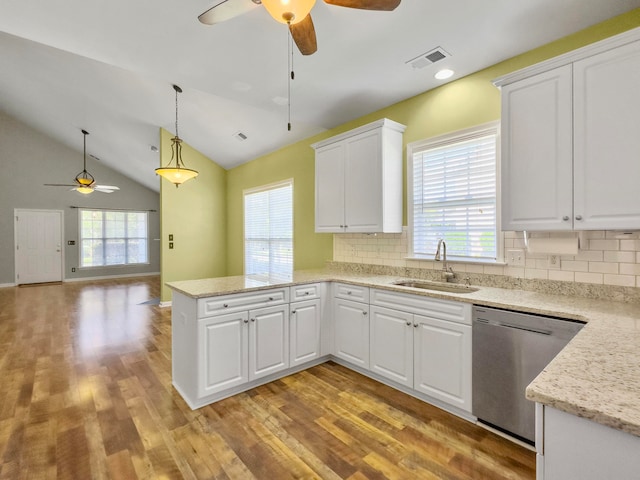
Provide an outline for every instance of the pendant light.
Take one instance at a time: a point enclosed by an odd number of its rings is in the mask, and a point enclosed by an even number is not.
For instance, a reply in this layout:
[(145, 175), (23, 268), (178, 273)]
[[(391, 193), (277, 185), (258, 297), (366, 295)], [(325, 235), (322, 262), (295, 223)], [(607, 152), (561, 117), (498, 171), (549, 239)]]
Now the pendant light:
[(78, 192), (84, 194), (91, 194), (94, 190), (93, 186), (95, 182), (94, 178), (86, 169), (86, 137), (89, 133), (84, 129), (80, 131), (82, 131), (83, 135), (83, 170), (75, 176), (75, 182), (79, 185), (74, 189)]
[(181, 184), (197, 176), (198, 172), (195, 170), (186, 168), (181, 156), (182, 141), (179, 137), (178, 132), (178, 93), (182, 93), (182, 89), (176, 85), (172, 85), (175, 92), (176, 117), (175, 128), (175, 135), (171, 140), (171, 159), (166, 167), (155, 168), (155, 172), (176, 185), (176, 189)]

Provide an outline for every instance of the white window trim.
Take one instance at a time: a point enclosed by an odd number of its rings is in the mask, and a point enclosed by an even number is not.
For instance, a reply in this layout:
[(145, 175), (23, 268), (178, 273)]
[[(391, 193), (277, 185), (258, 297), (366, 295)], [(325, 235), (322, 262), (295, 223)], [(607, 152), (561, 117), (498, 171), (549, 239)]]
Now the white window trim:
[[(102, 208), (95, 208), (88, 207), (84, 208), (78, 208), (78, 250), (78, 270), (91, 270), (108, 268), (111, 269), (128, 268), (147, 265), (150, 265), (150, 238), (149, 231), (150, 233), (149, 211), (143, 210), (125, 210)], [(146, 237), (147, 243), (147, 253), (146, 255), (147, 261), (138, 263), (129, 263), (109, 265), (85, 266), (82, 265), (82, 211), (118, 212), (133, 213), (145, 213), (147, 217), (146, 223), (147, 231)]]
[[(246, 238), (245, 233), (245, 219), (246, 205), (245, 203), (246, 195), (258, 193), (265, 191), (288, 186), (291, 186), (292, 192), (292, 203), (291, 207), (292, 217), (292, 248), (295, 241), (293, 234), (295, 231), (295, 221), (294, 182), (294, 178), (287, 179), (256, 187), (249, 188), (242, 191), (243, 203), (242, 233), (243, 247), (242, 255), (243, 261), (243, 274), (246, 274), (246, 259), (245, 242)], [(295, 262), (295, 257), (293, 257), (291, 262)], [(292, 268), (295, 270), (295, 263)]]
[(463, 141), (467, 138), (472, 138), (483, 132), (496, 133), (496, 254), (496, 260), (479, 259), (475, 260), (469, 259), (447, 259), (448, 262), (456, 263), (504, 265), (504, 244), (501, 226), (501, 181), (500, 172), (501, 158), (500, 121), (492, 121), (472, 127), (414, 142), (407, 144), (406, 156), (407, 160), (407, 220), (408, 254), (407, 259), (416, 260), (434, 260), (434, 256), (414, 254), (413, 232), (413, 154), (417, 151), (447, 143), (453, 139)]

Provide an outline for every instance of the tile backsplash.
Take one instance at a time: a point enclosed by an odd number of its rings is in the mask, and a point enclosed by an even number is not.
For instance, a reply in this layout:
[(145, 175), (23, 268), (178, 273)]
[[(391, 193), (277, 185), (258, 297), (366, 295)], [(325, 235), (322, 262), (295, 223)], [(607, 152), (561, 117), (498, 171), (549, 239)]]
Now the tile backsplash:
[[(517, 278), (571, 282), (628, 287), (640, 287), (640, 239), (622, 235), (621, 232), (605, 231), (590, 231), (580, 233), (580, 248), (577, 255), (559, 255), (559, 264), (551, 267), (548, 255), (534, 254), (527, 254), (522, 232), (503, 232), (503, 251), (510, 249), (521, 249), (525, 251), (524, 266), (513, 266), (506, 264), (493, 265), (451, 262), (454, 271), (480, 274), (501, 275)], [(333, 262), (339, 262), (397, 267), (404, 267), (436, 270), (442, 268), (442, 263), (428, 260), (417, 260), (407, 258), (409, 250), (408, 246), (407, 227), (399, 234), (334, 234), (333, 247)], [(532, 232), (531, 237), (543, 237), (558, 238), (578, 235), (574, 233), (550, 233)]]

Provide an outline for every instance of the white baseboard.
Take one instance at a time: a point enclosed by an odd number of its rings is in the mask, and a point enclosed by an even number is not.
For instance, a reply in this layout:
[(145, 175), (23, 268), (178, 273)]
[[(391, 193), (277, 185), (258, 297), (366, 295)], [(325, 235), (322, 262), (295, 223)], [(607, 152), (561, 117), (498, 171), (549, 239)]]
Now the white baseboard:
[(104, 280), (122, 278), (144, 277), (147, 276), (159, 276), (161, 272), (153, 272), (151, 273), (124, 274), (118, 275), (107, 275), (103, 276), (87, 277), (67, 278), (62, 281), (64, 282), (80, 282), (85, 281)]
[(0, 284), (0, 288), (5, 288), (14, 287), (17, 285), (14, 283), (2, 283), (4, 284)]
[(172, 301), (169, 301), (165, 302), (160, 302), (159, 305), (160, 308), (164, 308), (171, 307), (172, 305)]

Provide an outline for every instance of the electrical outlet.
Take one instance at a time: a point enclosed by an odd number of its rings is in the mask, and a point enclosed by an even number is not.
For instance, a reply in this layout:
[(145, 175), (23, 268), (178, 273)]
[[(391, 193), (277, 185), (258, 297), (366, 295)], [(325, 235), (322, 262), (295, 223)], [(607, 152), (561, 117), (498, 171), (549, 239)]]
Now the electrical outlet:
[(559, 256), (557, 255), (549, 255), (548, 258), (548, 263), (547, 265), (548, 269), (560, 269), (561, 267), (561, 261)]
[(76, 268), (74, 267), (72, 267), (71, 270), (72, 273), (76, 272)]
[(511, 266), (525, 266), (525, 257), (524, 250), (520, 249), (508, 249), (507, 252), (507, 263)]
[(169, 242), (169, 249), (173, 249), (174, 247), (174, 246), (173, 242)]

